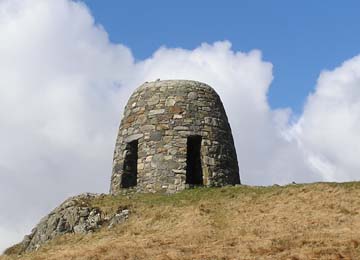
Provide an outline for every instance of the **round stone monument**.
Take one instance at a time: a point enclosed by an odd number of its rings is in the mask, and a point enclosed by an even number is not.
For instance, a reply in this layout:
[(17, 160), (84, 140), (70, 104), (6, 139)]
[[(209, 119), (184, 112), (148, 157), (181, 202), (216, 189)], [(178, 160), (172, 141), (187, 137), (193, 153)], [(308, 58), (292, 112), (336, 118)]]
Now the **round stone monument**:
[(153, 82), (147, 82), (140, 86), (131, 96), (124, 110), (124, 115), (119, 128), (114, 154), (110, 193), (115, 194), (124, 189), (132, 188), (142, 192), (155, 192), (162, 191), (171, 193), (195, 186), (219, 186), (240, 184), (238, 163), (230, 126), (222, 103), (217, 93), (209, 86), (200, 82), (185, 80), (160, 80)]

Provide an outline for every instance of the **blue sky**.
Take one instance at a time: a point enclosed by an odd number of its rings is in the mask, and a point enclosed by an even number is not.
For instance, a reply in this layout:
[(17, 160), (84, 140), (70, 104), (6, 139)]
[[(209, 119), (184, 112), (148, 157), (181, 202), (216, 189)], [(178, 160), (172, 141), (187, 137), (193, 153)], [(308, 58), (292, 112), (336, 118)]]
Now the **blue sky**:
[(139, 59), (146, 58), (162, 45), (169, 47), (179, 47), (193, 49), (203, 42), (211, 43), (220, 40), (229, 40), (233, 45), (233, 49), (239, 51), (248, 51), (252, 49), (258, 49), (262, 51), (264, 59), (270, 62), (274, 65), (273, 69), (274, 79), (269, 92), (269, 103), (273, 108), (282, 107), (291, 107), (295, 113), (300, 113), (309, 92), (314, 90), (317, 78), (323, 69), (332, 69), (360, 52), (360, 35), (357, 28), (360, 23), (360, 1), (288, 1), (284, 0), (270, 1), (251, 0), (233, 1), (188, 1), (167, 1), (163, 0), (149, 1), (85, 0), (97, 22), (103, 25), (112, 41), (125, 44), (131, 48), (135, 57)]

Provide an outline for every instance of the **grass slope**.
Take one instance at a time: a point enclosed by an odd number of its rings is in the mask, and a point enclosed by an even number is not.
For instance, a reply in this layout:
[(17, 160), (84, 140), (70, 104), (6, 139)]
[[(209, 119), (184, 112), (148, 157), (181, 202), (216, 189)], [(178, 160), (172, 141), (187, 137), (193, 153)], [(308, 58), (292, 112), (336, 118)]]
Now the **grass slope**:
[(131, 214), (128, 221), (112, 229), (103, 229), (90, 235), (65, 235), (50, 242), (36, 252), (19, 257), (15, 256), (1, 256), (0, 260), (25, 259), (31, 260), (54, 259), (103, 259), (107, 260), (130, 259), (293, 259), (360, 259), (360, 183), (317, 183), (316, 184), (262, 187), (247, 187), (202, 188), (183, 191), (175, 195), (153, 194), (142, 194), (111, 196), (105, 196), (89, 202), (110, 214), (120, 208), (130, 208)]

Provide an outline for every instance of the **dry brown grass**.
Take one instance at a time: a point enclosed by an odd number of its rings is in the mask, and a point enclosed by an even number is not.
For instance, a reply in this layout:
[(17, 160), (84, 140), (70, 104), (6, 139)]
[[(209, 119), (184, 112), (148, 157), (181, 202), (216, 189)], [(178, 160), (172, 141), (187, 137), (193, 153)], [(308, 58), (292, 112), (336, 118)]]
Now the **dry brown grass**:
[(291, 185), (284, 187), (230, 187), (214, 189), (199, 189), (189, 190), (172, 196), (160, 195), (133, 195), (132, 199), (124, 196), (113, 197), (107, 196), (91, 203), (98, 205), (110, 213), (120, 207), (129, 207), (132, 213), (128, 222), (110, 230), (104, 229), (86, 236), (74, 235), (63, 236), (45, 245), (39, 251), (19, 257), (11, 256), (2, 256), (0, 260), (27, 259), (31, 260), (60, 259), (103, 260), (134, 259), (286, 259), (292, 260), (309, 259), (360, 259), (360, 183), (329, 184), (320, 183), (305, 185)]

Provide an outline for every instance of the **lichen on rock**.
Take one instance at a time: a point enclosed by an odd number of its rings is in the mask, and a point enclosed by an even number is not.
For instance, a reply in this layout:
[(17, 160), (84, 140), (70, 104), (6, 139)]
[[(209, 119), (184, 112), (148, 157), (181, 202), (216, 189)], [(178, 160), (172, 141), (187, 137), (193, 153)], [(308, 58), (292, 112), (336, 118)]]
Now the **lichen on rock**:
[(128, 219), (129, 213), (129, 209), (121, 209), (116, 213), (110, 216), (106, 216), (99, 208), (91, 206), (90, 201), (101, 196), (106, 196), (103, 194), (99, 194), (85, 193), (68, 199), (46, 216), (40, 220), (40, 222), (33, 229), (30, 234), (25, 236), (22, 242), (16, 246), (18, 255), (19, 254), (36, 250), (42, 245), (58, 236), (69, 233), (82, 234), (91, 233), (104, 226), (112, 227), (123, 222)]

